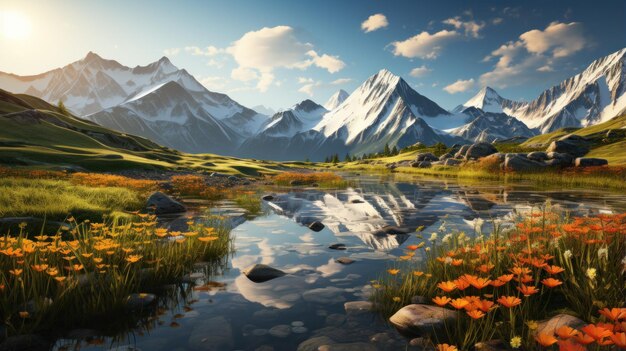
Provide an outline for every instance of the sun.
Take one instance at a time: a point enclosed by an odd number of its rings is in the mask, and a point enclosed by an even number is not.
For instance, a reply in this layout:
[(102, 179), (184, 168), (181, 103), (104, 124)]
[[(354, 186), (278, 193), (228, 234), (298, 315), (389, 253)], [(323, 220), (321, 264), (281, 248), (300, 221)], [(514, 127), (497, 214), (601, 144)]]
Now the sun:
[(4, 12), (0, 12), (0, 26), (2, 34), (5, 38), (12, 40), (22, 40), (28, 38), (30, 34), (31, 30), (31, 24), (28, 18), (19, 12), (9, 11)]

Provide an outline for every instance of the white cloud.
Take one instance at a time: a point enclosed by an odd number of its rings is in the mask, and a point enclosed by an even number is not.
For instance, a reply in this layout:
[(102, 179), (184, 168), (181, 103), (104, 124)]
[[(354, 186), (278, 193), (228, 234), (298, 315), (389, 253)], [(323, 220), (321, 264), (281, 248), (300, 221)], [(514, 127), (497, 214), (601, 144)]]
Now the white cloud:
[(520, 38), (529, 52), (539, 54), (550, 53), (555, 58), (568, 56), (583, 49), (587, 43), (582, 32), (582, 24), (574, 22), (568, 24), (556, 22), (553, 22), (543, 31), (535, 29), (522, 34)]
[(422, 65), (422, 66), (414, 68), (410, 71), (410, 75), (413, 77), (422, 77), (432, 71), (432, 70), (428, 68), (424, 65)]
[(474, 78), (467, 80), (458, 80), (442, 89), (451, 94), (468, 91), (474, 87)]
[(433, 34), (424, 31), (403, 41), (397, 41), (392, 43), (394, 55), (410, 58), (435, 59), (441, 51), (444, 44), (460, 35), (455, 31), (442, 30)]
[(197, 46), (188, 46), (184, 48), (184, 50), (192, 55), (197, 56), (209, 56), (209, 57), (218, 55), (219, 54), (224, 54), (226, 50), (218, 48), (214, 46), (209, 46), (204, 49), (201, 48)]
[(313, 96), (314, 94), (313, 90), (318, 87), (322, 86), (322, 82), (318, 81), (314, 81), (306, 84), (297, 90), (310, 96)]
[(231, 71), (231, 78), (236, 80), (245, 82), (259, 79), (259, 74), (254, 70), (249, 68), (243, 67), (237, 67)]
[(584, 37), (581, 24), (574, 22), (568, 24), (553, 22), (543, 30), (534, 29), (520, 35), (519, 40), (506, 43), (495, 50), (482, 61), (487, 62), (497, 57), (496, 64), (492, 70), (481, 75), (479, 80), (481, 84), (503, 88), (508, 86), (522, 84), (540, 78), (539, 74), (543, 74), (554, 71), (554, 62), (581, 50), (588, 45), (586, 38)]
[(503, 18), (499, 17), (497, 17), (491, 20), (492, 24), (497, 25), (501, 24), (502, 22), (503, 24)]
[(329, 83), (332, 85), (341, 85), (346, 84), (352, 81), (352, 79), (348, 78), (340, 78), (335, 80)]
[[(250, 70), (254, 71), (258, 74), (257, 90), (266, 91), (272, 83), (274, 79), (273, 71), (277, 68), (284, 68), (291, 69), (296, 68), (305, 69), (311, 66), (315, 66), (326, 69), (330, 73), (339, 72), (346, 64), (337, 57), (325, 54), (320, 55), (313, 49), (313, 44), (301, 42), (296, 36), (294, 29), (288, 26), (279, 26), (271, 28), (265, 27), (256, 31), (251, 31), (246, 33), (226, 50), (240, 66), (233, 71), (231, 75), (247, 79), (251, 77)], [(241, 72), (248, 73), (240, 76)], [(241, 71), (235, 74), (236, 69)]]
[(473, 20), (468, 20), (466, 21), (462, 20), (460, 16), (455, 16), (457, 17), (446, 19), (441, 23), (447, 24), (452, 26), (458, 30), (463, 30), (466, 36), (470, 36), (474, 38), (479, 38), (479, 33), (485, 26), (485, 22), (477, 22)]
[(361, 29), (366, 33), (374, 31), (388, 26), (388, 21), (385, 15), (381, 14), (376, 14), (369, 16), (365, 21), (361, 23)]
[(180, 54), (181, 49), (179, 48), (169, 48), (164, 50), (164, 54), (167, 56), (176, 56), (179, 52)]
[(299, 84), (302, 84), (311, 83), (315, 80), (311, 79), (313, 78), (298, 77), (297, 80)]
[(213, 76), (208, 76), (210, 77), (198, 77), (200, 83), (206, 87), (207, 89), (215, 91), (216, 90), (223, 90), (225, 87), (227, 82), (225, 78)]

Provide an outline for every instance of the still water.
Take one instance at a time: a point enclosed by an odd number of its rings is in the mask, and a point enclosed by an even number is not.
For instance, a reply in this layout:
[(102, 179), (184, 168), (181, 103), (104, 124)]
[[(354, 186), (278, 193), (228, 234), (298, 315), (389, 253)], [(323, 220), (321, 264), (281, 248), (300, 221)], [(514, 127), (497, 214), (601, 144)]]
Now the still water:
[[(222, 267), (199, 267), (187, 280), (199, 286), (162, 305), (158, 316), (116, 337), (97, 338), (98, 331), (74, 331), (68, 333), (69, 338), (57, 340), (56, 349), (125, 350), (296, 350), (301, 343), (306, 342), (299, 350), (316, 350), (319, 345), (334, 343), (349, 343), (353, 350), (404, 350), (407, 342), (374, 313), (358, 309), (351, 301), (366, 301), (373, 290), (372, 281), (380, 277), (394, 260), (403, 254), (403, 247), (423, 241), (412, 233), (419, 227), (424, 227), (423, 236), (428, 237), (432, 233), (463, 231), (469, 234), (490, 231), (493, 223), (506, 223), (517, 216), (548, 206), (554, 211), (561, 211), (583, 216), (600, 213), (626, 212), (626, 198), (624, 194), (592, 190), (565, 189), (555, 190), (538, 189), (525, 184), (509, 185), (483, 183), (461, 184), (455, 181), (385, 175), (381, 176), (353, 176), (354, 186), (339, 190), (306, 189), (275, 191), (273, 200), (264, 203), (265, 214), (249, 220), (245, 220), (245, 212), (228, 203), (207, 211), (228, 216), (233, 224), (234, 252)], [(285, 271), (287, 275), (262, 283), (251, 282), (241, 271), (257, 262)], [(376, 231), (388, 224), (408, 229), (409, 234), (391, 235), (375, 235)], [(326, 227), (316, 233), (303, 225), (320, 220)], [(346, 250), (329, 250), (329, 244), (344, 243)], [(167, 220), (163, 224), (174, 227), (187, 219)], [(190, 213), (200, 222), (206, 213), (196, 210)], [(346, 265), (335, 261), (342, 256), (355, 261)]]

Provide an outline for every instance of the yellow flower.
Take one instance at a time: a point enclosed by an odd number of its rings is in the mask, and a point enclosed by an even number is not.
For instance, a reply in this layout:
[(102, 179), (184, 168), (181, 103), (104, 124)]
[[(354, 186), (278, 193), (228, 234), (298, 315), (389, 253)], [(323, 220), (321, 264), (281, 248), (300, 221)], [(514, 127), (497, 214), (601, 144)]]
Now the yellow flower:
[(16, 276), (20, 276), (22, 274), (23, 270), (24, 269), (12, 269), (14, 270), (9, 270), (9, 273)]
[(46, 264), (36, 264), (38, 265), (33, 265), (30, 267), (34, 268), (32, 269), (38, 272), (41, 272), (47, 269), (48, 267), (48, 265)]
[(126, 258), (126, 260), (127, 262), (132, 263), (138, 262), (143, 256), (139, 255), (131, 255)]
[(597, 270), (594, 268), (588, 268), (586, 271), (586, 273), (587, 277), (591, 280), (595, 280), (597, 274)]
[(47, 274), (51, 276), (56, 276), (58, 273), (58, 269), (56, 268), (48, 268), (46, 271)]
[(399, 297), (394, 297), (391, 299), (395, 302), (400, 302), (401, 300), (401, 298)]
[(538, 327), (538, 323), (535, 321), (531, 320), (531, 321), (526, 322), (527, 325), (530, 330), (536, 330)]
[(416, 276), (420, 276), (424, 275), (424, 272), (420, 271), (413, 271), (413, 275)]
[(94, 257), (93, 260), (95, 263), (100, 263), (104, 260), (103, 259), (98, 257)]
[(19, 314), (20, 317), (26, 319), (24, 318), (28, 318), (30, 316), (29, 313), (30, 312), (24, 311), (20, 311)]
[(54, 279), (59, 282), (62, 282), (67, 279), (66, 278), (65, 276), (58, 276), (60, 277), (55, 277)]
[(380, 284), (372, 284), (372, 287), (376, 289), (378, 289), (382, 287), (382, 285)]
[(202, 242), (207, 242), (215, 240), (219, 239), (218, 238), (217, 236), (206, 236), (204, 237), (198, 237), (198, 240)]
[(387, 270), (389, 274), (394, 275), (398, 274), (401, 271), (398, 269), (389, 269)]
[(517, 336), (511, 338), (510, 343), (511, 347), (516, 349), (520, 347), (522, 343), (522, 341), (521, 337)]

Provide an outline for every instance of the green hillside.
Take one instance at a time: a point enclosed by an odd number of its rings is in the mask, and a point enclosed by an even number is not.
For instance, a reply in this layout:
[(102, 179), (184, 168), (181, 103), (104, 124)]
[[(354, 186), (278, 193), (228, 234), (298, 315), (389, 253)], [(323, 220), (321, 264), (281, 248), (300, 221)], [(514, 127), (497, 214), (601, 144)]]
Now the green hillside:
[(0, 89), (0, 164), (14, 166), (35, 166), (39, 168), (82, 168), (93, 171), (110, 171), (135, 168), (146, 169), (190, 169), (252, 175), (272, 173), (285, 168), (281, 163), (254, 161), (208, 154), (186, 154), (154, 143), (147, 139), (111, 130), (63, 112), (59, 108), (33, 96), (13, 94)]

